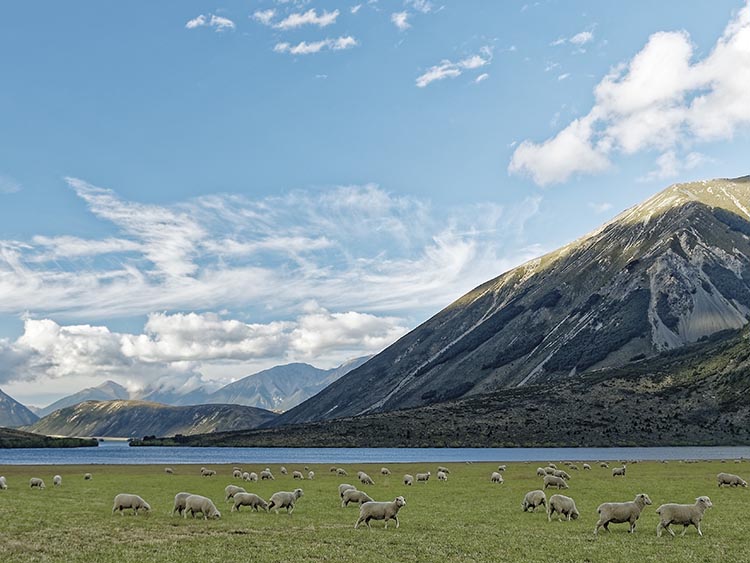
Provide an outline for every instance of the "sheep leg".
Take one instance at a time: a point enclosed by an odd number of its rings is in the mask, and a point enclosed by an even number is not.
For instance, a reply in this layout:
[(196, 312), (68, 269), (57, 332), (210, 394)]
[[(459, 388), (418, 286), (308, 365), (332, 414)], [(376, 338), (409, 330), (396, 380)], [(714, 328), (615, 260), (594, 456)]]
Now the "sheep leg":
[(703, 535), (700, 526), (700, 522), (699, 522), (694, 525), (696, 526), (699, 536), (702, 537)]
[(685, 535), (689, 524), (684, 524), (683, 530), (681, 534), (680, 533), (681, 537)]
[(293, 504), (289, 506), (291, 507), (287, 507), (287, 510), (288, 514), (292, 514), (293, 510), (294, 512), (295, 505)]
[(673, 537), (675, 537), (675, 534), (670, 525), (669, 523), (666, 528), (666, 529), (670, 534)]

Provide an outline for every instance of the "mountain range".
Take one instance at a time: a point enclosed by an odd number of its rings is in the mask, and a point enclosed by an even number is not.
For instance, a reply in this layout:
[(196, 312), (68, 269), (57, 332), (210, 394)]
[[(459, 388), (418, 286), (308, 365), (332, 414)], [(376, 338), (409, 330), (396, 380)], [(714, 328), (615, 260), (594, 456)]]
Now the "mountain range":
[(40, 418), (26, 407), (0, 390), (0, 427), (15, 427), (32, 424)]

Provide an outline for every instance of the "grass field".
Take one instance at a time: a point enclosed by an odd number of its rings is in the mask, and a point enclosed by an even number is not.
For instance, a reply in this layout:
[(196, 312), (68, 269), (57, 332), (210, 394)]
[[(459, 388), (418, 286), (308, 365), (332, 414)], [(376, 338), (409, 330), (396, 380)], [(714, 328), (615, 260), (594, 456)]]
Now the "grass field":
[[(591, 471), (571, 471), (570, 489), (561, 492), (575, 499), (581, 516), (577, 521), (548, 523), (544, 513), (523, 513), (519, 505), (526, 491), (541, 488), (541, 479), (534, 474), (540, 463), (508, 463), (504, 485), (490, 484), (489, 477), (497, 464), (444, 464), (452, 470), (448, 482), (435, 481), (436, 464), (388, 464), (394, 475), (382, 478), (379, 465), (345, 465), (349, 477), (336, 477), (327, 466), (311, 465), (316, 474), (315, 481), (293, 482), (290, 471), (302, 468), (301, 464), (287, 464), (290, 476), (281, 476), (278, 465), (270, 466), (277, 480), (245, 484), (231, 477), (232, 466), (203, 464), (218, 471), (217, 477), (201, 478), (198, 465), (174, 465), (175, 475), (165, 475), (163, 466), (1, 466), (0, 473), (7, 478), (9, 489), (0, 492), (0, 562), (123, 562), (333, 561), (392, 562), (415, 561), (630, 562), (701, 561), (750, 562), (750, 489), (718, 489), (714, 475), (722, 470), (750, 478), (750, 464), (702, 462), (692, 464), (647, 462), (629, 465), (627, 478), (612, 479), (611, 470), (594, 466)], [(341, 509), (336, 486), (344, 481), (356, 485), (356, 472), (362, 468), (376, 480), (375, 486), (363, 487), (375, 500), (391, 500), (398, 495), (406, 496), (407, 504), (400, 512), (400, 529), (374, 522), (372, 531), (352, 529), (359, 512), (355, 505)], [(702, 539), (691, 526), (686, 536), (656, 538), (657, 505), (667, 502), (691, 503), (699, 495), (709, 495), (715, 505), (704, 516)], [(268, 500), (272, 492), (302, 487), (305, 493), (292, 516), (282, 513), (230, 512), (223, 490), (227, 484), (238, 484)], [(627, 524), (611, 525), (612, 534), (592, 535), (600, 502), (630, 500), (639, 492), (647, 492), (655, 504), (645, 508), (634, 535), (627, 534)], [(186, 519), (169, 516), (174, 495), (183, 490), (211, 497), (222, 512), (221, 520)], [(152, 505), (151, 515), (111, 515), (112, 498), (121, 491), (139, 494)], [(429, 482), (407, 487), (400, 482), (403, 474), (430, 470), (433, 475)], [(47, 490), (29, 490), (29, 477), (43, 477)], [(52, 487), (52, 476), (58, 472), (63, 478), (62, 488)], [(243, 466), (243, 470), (260, 472), (263, 466)], [(93, 480), (83, 481), (85, 471), (93, 473)], [(547, 497), (558, 491), (548, 489)]]

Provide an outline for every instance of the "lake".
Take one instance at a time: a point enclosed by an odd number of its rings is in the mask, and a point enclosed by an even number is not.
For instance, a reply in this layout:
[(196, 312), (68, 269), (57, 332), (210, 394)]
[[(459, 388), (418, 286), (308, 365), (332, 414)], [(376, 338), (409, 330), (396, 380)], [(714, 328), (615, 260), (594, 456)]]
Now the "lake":
[(529, 461), (590, 460), (727, 459), (750, 458), (750, 447), (641, 447), (605, 448), (242, 448), (146, 447), (130, 448), (126, 441), (104, 441), (96, 448), (52, 449), (0, 449), (0, 465), (147, 464), (254, 464), (288, 463), (331, 464), (420, 462), (466, 462), (497, 461), (518, 462)]

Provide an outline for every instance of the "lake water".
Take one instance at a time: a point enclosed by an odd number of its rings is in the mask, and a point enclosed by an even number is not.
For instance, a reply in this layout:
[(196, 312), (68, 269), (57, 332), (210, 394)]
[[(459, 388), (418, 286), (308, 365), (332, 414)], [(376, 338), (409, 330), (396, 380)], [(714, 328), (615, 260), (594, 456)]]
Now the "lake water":
[(96, 448), (52, 449), (0, 449), (0, 465), (136, 464), (267, 464), (278, 463), (341, 464), (362, 463), (504, 461), (512, 462), (525, 461), (593, 460), (722, 459), (750, 458), (750, 447), (563, 448), (244, 448), (142, 447), (132, 448), (124, 441), (104, 441)]

